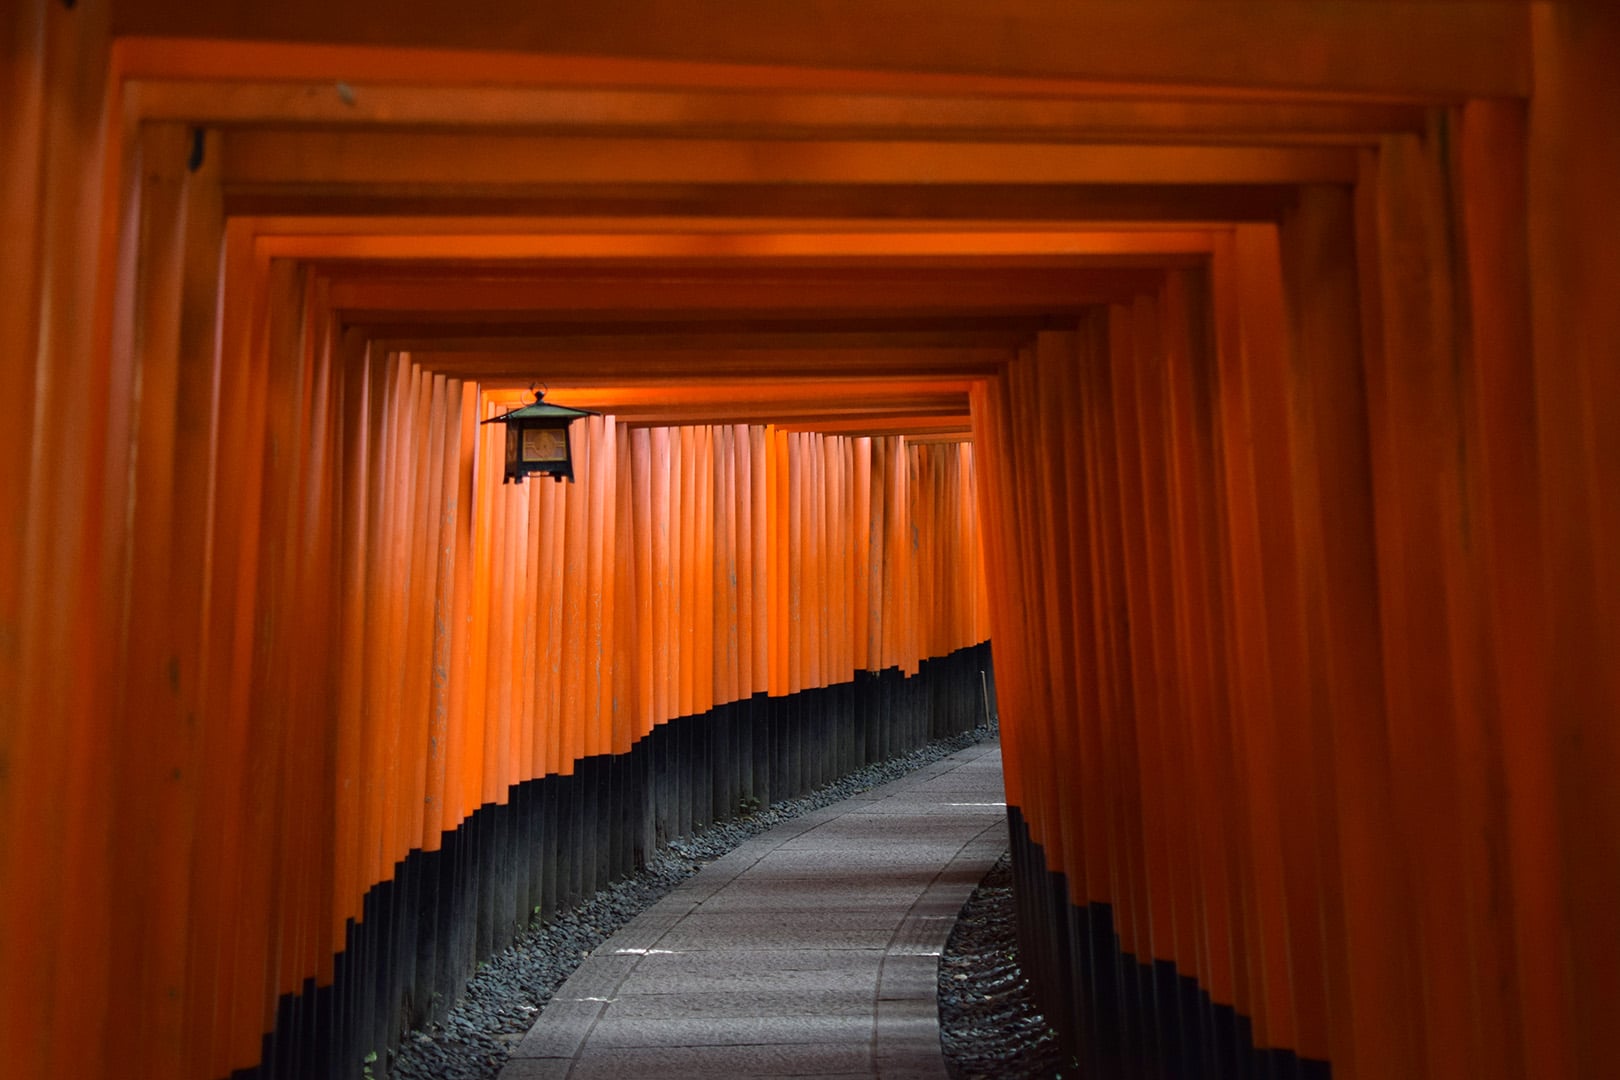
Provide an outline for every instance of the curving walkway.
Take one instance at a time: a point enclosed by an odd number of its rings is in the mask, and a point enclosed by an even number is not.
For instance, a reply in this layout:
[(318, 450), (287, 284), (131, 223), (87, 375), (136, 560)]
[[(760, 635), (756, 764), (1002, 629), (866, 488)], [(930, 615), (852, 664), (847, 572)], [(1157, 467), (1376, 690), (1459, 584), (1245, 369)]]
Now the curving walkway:
[(936, 1001), (938, 956), (962, 904), (1008, 843), (999, 744), (987, 741), (886, 785), (792, 821), (751, 840), (707, 866), (597, 949), (562, 987), (501, 1072), (501, 1080), (626, 1078), (873, 1077), (940, 1080), (946, 1075), (940, 1049)]

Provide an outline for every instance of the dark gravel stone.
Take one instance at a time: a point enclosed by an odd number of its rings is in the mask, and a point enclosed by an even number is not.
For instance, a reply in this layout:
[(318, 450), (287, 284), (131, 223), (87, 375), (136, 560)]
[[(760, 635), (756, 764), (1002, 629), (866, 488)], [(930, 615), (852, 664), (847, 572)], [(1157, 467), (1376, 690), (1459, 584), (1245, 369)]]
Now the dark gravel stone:
[(672, 841), (640, 871), (604, 889), (574, 909), (558, 913), (549, 924), (535, 924), (509, 948), (489, 959), (466, 985), (462, 998), (442, 1023), (404, 1034), (398, 1052), (389, 1055), (387, 1076), (400, 1080), (495, 1080), (508, 1058), (510, 1048), (522, 1039), (550, 998), (586, 956), (632, 919), (706, 864), (780, 823), (876, 787), (996, 734), (993, 726), (935, 742), (900, 756), (862, 768), (801, 798), (783, 801), (736, 820), (717, 823), (695, 834)]
[(1056, 1036), (1033, 999), (1031, 989), (1019, 966), (1010, 854), (1004, 854), (965, 904), (942, 953), (939, 971), (939, 1004), (941, 1036), (948, 1071), (953, 1080), (1052, 1080), (1079, 1075), (1073, 1060), (1064, 1061)]

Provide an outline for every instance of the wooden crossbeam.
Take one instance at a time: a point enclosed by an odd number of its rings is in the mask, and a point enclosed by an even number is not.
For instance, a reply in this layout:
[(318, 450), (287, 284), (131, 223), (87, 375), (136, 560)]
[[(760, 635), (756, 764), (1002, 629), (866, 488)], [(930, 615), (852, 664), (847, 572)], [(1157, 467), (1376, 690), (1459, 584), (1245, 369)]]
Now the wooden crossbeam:
[(921, 94), (736, 90), (502, 85), (453, 86), (323, 80), (152, 79), (132, 79), (126, 86), (135, 108), (147, 119), (224, 126), (294, 126), (520, 130), (530, 134), (677, 134), (684, 138), (830, 138), (1031, 141), (1108, 138), (1211, 142), (1370, 143), (1387, 131), (1421, 131), (1425, 111), (1417, 104), (1374, 101), (1209, 100), (1210, 95), (1155, 98), (1110, 89), (1089, 97)]
[(318, 185), (325, 189), (389, 184), (513, 193), (532, 186), (566, 184), (1002, 184), (1239, 184), (1350, 183), (1358, 175), (1354, 149), (1334, 147), (1160, 145), (1079, 140), (1050, 143), (855, 140), (651, 138), (307, 129), (227, 130), (222, 141), (222, 177), (227, 189), (252, 185)]
[(1015, 348), (938, 349), (867, 347), (740, 348), (719, 350), (651, 347), (637, 349), (432, 351), (410, 350), (413, 360), (432, 370), (497, 385), (509, 378), (521, 383), (539, 371), (571, 386), (633, 383), (645, 386), (683, 384), (699, 377), (714, 385), (739, 376), (786, 381), (811, 379), (872, 380), (921, 375), (958, 378), (991, 376), (1013, 357)]
[(180, 42), (134, 43), (122, 58), (131, 74), (234, 73), (240, 77), (299, 76), (362, 79), (405, 75), (432, 82), (652, 84), (675, 81), (730, 87), (932, 88), (936, 92), (1056, 92), (1146, 85), (1192, 88), (1219, 95), (1247, 88), (1282, 94), (1323, 91), (1402, 96), (1523, 95), (1531, 87), (1526, 11), (1519, 0), (1451, 0), (1443, 4), (1399, 0), (1248, 0), (1240, 5), (1151, 0), (1091, 0), (1081, 5), (1009, 0), (990, 6), (955, 0), (919, 5), (913, 0), (818, 0), (787, 6), (740, 0), (692, 0), (675, 11), (658, 0), (619, 0), (609, 12), (539, 9), (524, 0), (486, 0), (476, 15), (432, 0), (287, 0), (275, 5), (218, 5), (200, 8), (189, 0), (127, 0), (116, 8), (117, 32), (132, 38), (179, 38)]

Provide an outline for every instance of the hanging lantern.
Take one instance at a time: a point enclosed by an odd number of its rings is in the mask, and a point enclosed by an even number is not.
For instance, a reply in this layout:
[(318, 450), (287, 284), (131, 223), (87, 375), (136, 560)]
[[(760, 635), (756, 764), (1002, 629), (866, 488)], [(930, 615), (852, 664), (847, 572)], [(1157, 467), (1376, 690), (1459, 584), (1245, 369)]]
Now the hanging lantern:
[(482, 423), (503, 423), (506, 427), (506, 446), (503, 482), (522, 482), (528, 474), (550, 475), (555, 481), (574, 480), (568, 429), (575, 419), (598, 414), (589, 411), (544, 403), (544, 391), (536, 391), (533, 403), (492, 418)]

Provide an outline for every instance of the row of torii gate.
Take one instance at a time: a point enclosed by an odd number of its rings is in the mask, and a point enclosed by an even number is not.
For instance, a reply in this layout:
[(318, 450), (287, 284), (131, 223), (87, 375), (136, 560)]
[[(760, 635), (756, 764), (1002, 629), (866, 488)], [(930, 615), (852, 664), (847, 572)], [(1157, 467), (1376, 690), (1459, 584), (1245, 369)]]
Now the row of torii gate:
[[(1036, 972), (1048, 1013), (1093, 1068), (1240, 1076), (1262, 1063), (1347, 1077), (1601, 1077), (1609, 1062), (1607, 1015), (1620, 1001), (1617, 601), (1616, 279), (1620, 19), (1604, 3), (1102, 0), (1084, 5), (698, 1), (545, 12), (517, 2), (193, 5), (176, 0), (23, 0), (0, 14), (0, 396), (15, 413), (0, 429), (0, 1036), (10, 1076), (334, 1075), (509, 932), (530, 899), (563, 904), (675, 831), (971, 721), (988, 700), (992, 640), (1026, 945), (1051, 959)], [(576, 424), (575, 484), (502, 486), (492, 417), (535, 385), (596, 416)], [(488, 869), (527, 833), (554, 837), (530, 876)]]

